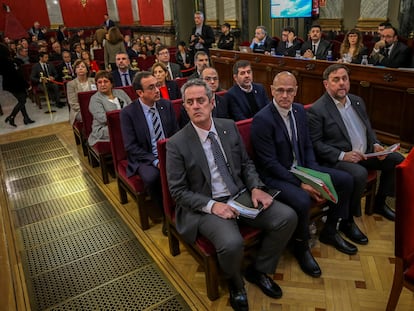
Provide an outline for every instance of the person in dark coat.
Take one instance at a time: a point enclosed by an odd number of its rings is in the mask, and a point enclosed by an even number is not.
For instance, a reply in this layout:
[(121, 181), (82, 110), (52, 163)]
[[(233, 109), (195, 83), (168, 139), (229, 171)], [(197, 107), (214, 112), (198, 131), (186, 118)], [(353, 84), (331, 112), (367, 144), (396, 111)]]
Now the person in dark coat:
[(12, 126), (16, 127), (15, 118), (19, 111), (22, 113), (24, 120), (24, 124), (34, 123), (36, 121), (31, 120), (27, 113), (25, 106), (27, 94), (26, 92), (29, 87), (29, 85), (25, 79), (22, 72), (18, 66), (11, 58), (10, 52), (7, 45), (0, 43), (0, 73), (3, 77), (3, 89), (13, 94), (16, 98), (18, 102), (13, 109), (11, 114), (4, 121)]

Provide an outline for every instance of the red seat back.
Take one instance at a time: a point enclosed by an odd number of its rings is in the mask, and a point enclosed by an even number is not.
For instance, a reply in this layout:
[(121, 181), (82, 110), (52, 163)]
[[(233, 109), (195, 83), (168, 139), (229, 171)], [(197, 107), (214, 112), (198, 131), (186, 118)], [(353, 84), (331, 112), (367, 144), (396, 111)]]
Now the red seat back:
[(104, 49), (102, 48), (98, 49), (93, 50), (94, 60), (104, 62)]
[(172, 100), (171, 102), (176, 115), (176, 119), (178, 123), (179, 123), (181, 115), (181, 111), (183, 102), (183, 99), (175, 99), (177, 100)]
[(159, 140), (157, 144), (159, 164), (160, 168), (160, 174), (162, 189), (163, 200), (163, 204), (165, 216), (169, 218), (169, 219), (173, 224), (175, 221), (175, 202), (171, 196), (169, 189), (167, 180), (166, 167), (166, 144), (169, 139), (162, 139), (164, 140)]
[(79, 104), (80, 108), (80, 112), (82, 117), (83, 129), (86, 140), (88, 138), (92, 130), (92, 127), (93, 117), (89, 110), (89, 106), (90, 98), (97, 92), (95, 91), (88, 91), (86, 92), (79, 92), (78, 95)]
[(253, 147), (251, 142), (251, 138), (250, 131), (253, 118), (249, 118), (251, 119), (247, 119), (236, 122), (239, 132), (241, 136), (247, 152), (249, 156), (252, 161), (254, 158), (254, 152)]
[(179, 78), (175, 79), (175, 80), (177, 84), (181, 91), (181, 87), (187, 82), (188, 78), (186, 77), (181, 77), (183, 78)]
[(214, 93), (219, 96), (224, 96), (227, 92), (227, 90), (224, 90)]
[(155, 55), (150, 55), (152, 56), (148, 56), (144, 59), (141, 57), (138, 58), (138, 67), (143, 71), (148, 71), (152, 66), (155, 63), (156, 57)]
[(136, 101), (134, 100), (138, 99), (138, 95), (131, 85), (130, 86), (126, 86), (116, 87), (116, 89), (120, 89), (124, 91), (131, 99), (132, 101)]
[(125, 149), (122, 134), (120, 122), (120, 110), (116, 110), (112, 111), (106, 112), (108, 129), (111, 146), (111, 150), (115, 169), (118, 169), (118, 163), (123, 160), (127, 159), (127, 155)]
[(408, 156), (401, 164), (396, 167), (396, 207), (395, 230), (395, 256), (403, 259), (404, 265), (408, 263), (414, 266), (414, 225), (413, 227), (414, 219), (414, 149), (412, 149)]

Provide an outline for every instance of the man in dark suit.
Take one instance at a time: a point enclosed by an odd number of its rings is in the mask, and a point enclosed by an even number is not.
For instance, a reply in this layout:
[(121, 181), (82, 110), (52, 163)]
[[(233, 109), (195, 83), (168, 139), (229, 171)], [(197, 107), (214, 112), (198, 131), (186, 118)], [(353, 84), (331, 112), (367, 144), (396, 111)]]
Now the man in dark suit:
[(200, 78), (201, 74), (202, 71), (206, 68), (210, 67), (209, 57), (207, 53), (203, 51), (199, 51), (195, 54), (194, 58), (194, 62), (195, 68), (195, 72), (188, 77), (189, 81), (191, 79)]
[[(215, 118), (229, 118), (228, 106), (228, 102), (225, 96), (221, 96), (216, 94), (219, 90), (219, 77), (217, 71), (213, 67), (208, 67), (203, 70), (200, 77), (203, 80), (207, 83), (211, 89), (213, 93), (213, 101), (214, 107), (212, 111), (212, 116)], [(181, 110), (180, 123), (180, 128), (184, 127), (188, 122), (189, 118), (187, 113), (183, 105)]]
[(256, 53), (263, 53), (269, 55), (270, 55), (272, 49), (276, 50), (277, 46), (277, 42), (267, 35), (266, 27), (262, 26), (257, 26), (255, 32), (255, 36), (254, 36), (250, 45), (251, 50)]
[(322, 33), (321, 26), (314, 24), (311, 28), (309, 32), (309, 39), (311, 40), (306, 41), (302, 44), (301, 51), (301, 55), (305, 58), (315, 59), (322, 60), (326, 60), (328, 55), (328, 51), (331, 51), (331, 45), (329, 41), (322, 39)]
[(381, 34), (381, 40), (377, 41), (370, 56), (370, 63), (376, 65), (388, 67), (392, 68), (407, 67), (411, 67), (412, 54), (408, 46), (398, 40), (398, 32), (394, 27), (390, 26), (386, 26)]
[(170, 62), (170, 55), (169, 51), (167, 47), (163, 45), (161, 45), (156, 48), (156, 52), (155, 52), (157, 60), (162, 63), (167, 67), (168, 72), (169, 80), (172, 80), (177, 78), (182, 77), (181, 69), (179, 65), (175, 63)]
[[(62, 62), (60, 63), (56, 66), (57, 74), (57, 80), (60, 81), (66, 80), (64, 79), (70, 80), (76, 77), (75, 69), (72, 65), (71, 60), (71, 55), (69, 51), (63, 51), (61, 57)], [(67, 72), (67, 76), (68, 77), (64, 78), (65, 74), (63, 72), (66, 67)]]
[(209, 50), (211, 46), (215, 41), (215, 38), (213, 30), (209, 25), (204, 24), (204, 14), (197, 10), (194, 14), (194, 18), (195, 26), (192, 30), (189, 45), (189, 49), (192, 53), (193, 57), (197, 51), (205, 51), (209, 56)]
[[(268, 187), (281, 190), (279, 197), (281, 201), (292, 207), (298, 215), (298, 224), (294, 236), (293, 252), (303, 271), (313, 277), (321, 276), (321, 271), (308, 246), (309, 230), (309, 212), (314, 200), (320, 203), (323, 199), (318, 190), (307, 184), (301, 182), (289, 169), (297, 165), (330, 174), (332, 180), (338, 195), (338, 204), (329, 202), (330, 207), (325, 225), (320, 235), (320, 241), (332, 245), (340, 251), (352, 255), (357, 252), (357, 247), (342, 238), (336, 229), (339, 219), (348, 219), (349, 199), (353, 186), (353, 181), (350, 175), (342, 171), (320, 166), (316, 162), (311, 141), (309, 135), (306, 114), (302, 104), (293, 103), (297, 92), (297, 82), (295, 76), (285, 70), (275, 76), (272, 87), (273, 100), (254, 116), (251, 129), (251, 140), (255, 151), (257, 168), (261, 178)], [(368, 242), (367, 238), (359, 231), (358, 227), (354, 224), (358, 235), (351, 238), (364, 244)]]
[(116, 87), (127, 86), (132, 85), (132, 82), (136, 73), (136, 72), (130, 69), (130, 63), (129, 56), (125, 53), (121, 52), (116, 54), (116, 59), (115, 57), (116, 63), (117, 69), (116, 69), (112, 71), (112, 75), (114, 79), (114, 86)]
[[(127, 171), (127, 176), (130, 177), (137, 174), (141, 177), (152, 198), (156, 203), (161, 212), (163, 213), (162, 197), (159, 168), (158, 154), (156, 145), (158, 139), (167, 138), (174, 134), (178, 129), (174, 111), (170, 101), (160, 99), (160, 92), (156, 85), (157, 81), (153, 75), (149, 72), (144, 71), (138, 73), (133, 81), (133, 87), (140, 98), (121, 110), (120, 117), (122, 134), (127, 155), (128, 162)], [(163, 233), (166, 233), (163, 226)]]
[(226, 96), (229, 102), (229, 107), (231, 118), (236, 121), (247, 119), (252, 117), (269, 102), (266, 92), (262, 84), (253, 83), (253, 75), (250, 62), (246, 60), (238, 60), (233, 67), (233, 77), (236, 84), (227, 91)]
[(302, 42), (297, 38), (295, 28), (288, 26), (282, 30), (282, 38), (280, 42), (279, 42), (276, 50), (276, 54), (279, 55), (295, 57), (296, 55), (296, 51), (300, 51), (301, 49)]
[(43, 91), (45, 91), (43, 88), (43, 78), (46, 82), (46, 87), (50, 98), (54, 101), (56, 106), (60, 109), (66, 105), (60, 101), (60, 93), (59, 88), (57, 84), (53, 83), (58, 77), (57, 71), (53, 65), (48, 63), (49, 54), (40, 51), (39, 56), (39, 62), (33, 65), (30, 78), (33, 85), (36, 86)]
[(374, 212), (383, 215), (386, 219), (394, 220), (396, 214), (386, 205), (386, 196), (394, 196), (395, 181), (394, 168), (405, 158), (400, 154), (396, 152), (383, 156), (367, 158), (365, 154), (384, 150), (377, 139), (374, 131), (371, 127), (363, 99), (357, 96), (348, 93), (350, 88), (349, 71), (344, 64), (335, 64), (327, 67), (323, 74), (323, 83), (327, 92), (313, 104), (309, 111), (309, 120), (310, 134), (317, 158), (322, 164), (346, 171), (354, 177), (354, 188), (350, 203), (350, 212), (352, 216), (361, 216), (361, 197), (365, 189), (367, 178), (368, 170), (381, 170), (380, 181), (376, 196)]
[(104, 20), (103, 25), (107, 28), (105, 29), (110, 30), (108, 29), (115, 26), (115, 24), (109, 17), (108, 13), (105, 13), (104, 16)]
[[(296, 225), (296, 215), (292, 209), (282, 203), (273, 200), (271, 196), (262, 190), (263, 184), (257, 174), (253, 163), (248, 157), (235, 123), (228, 119), (213, 119), (211, 115), (213, 107), (213, 93), (204, 81), (197, 79), (187, 81), (182, 88), (185, 108), (191, 121), (167, 142), (167, 175), (170, 192), (176, 203), (176, 229), (189, 244), (194, 242), (198, 234), (205, 236), (215, 246), (220, 267), (229, 284), (231, 306), (236, 310), (248, 310), (248, 303), (241, 271), (241, 264), (243, 256), (243, 239), (239, 231), (238, 223), (242, 223), (258, 228), (264, 228), (263, 240), (258, 250), (256, 260), (247, 268), (245, 276), (248, 281), (258, 285), (265, 294), (273, 298), (280, 298), (283, 292), (268, 274), (274, 274), (280, 256)], [(263, 204), (264, 210), (254, 219), (239, 216), (239, 212), (227, 203), (228, 198), (244, 188), (250, 191), (253, 205)]]

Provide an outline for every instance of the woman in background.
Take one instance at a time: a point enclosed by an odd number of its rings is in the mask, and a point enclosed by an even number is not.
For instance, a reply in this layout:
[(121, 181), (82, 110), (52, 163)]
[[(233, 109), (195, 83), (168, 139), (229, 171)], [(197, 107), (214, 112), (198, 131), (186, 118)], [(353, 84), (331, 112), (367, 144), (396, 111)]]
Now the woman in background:
[(368, 54), (367, 48), (363, 44), (363, 40), (362, 35), (360, 31), (356, 29), (352, 29), (345, 34), (344, 40), (340, 47), (340, 55), (341, 57), (339, 61), (342, 62), (346, 62), (350, 63), (361, 64), (363, 56)]
[(104, 45), (104, 55), (105, 69), (109, 70), (108, 66), (111, 65), (111, 70), (115, 70), (117, 68), (115, 59), (117, 53), (127, 53), (124, 43), (123, 37), (118, 27), (111, 27), (108, 32), (107, 40)]
[(89, 51), (85, 50), (84, 49), (81, 53), (81, 59), (84, 61), (88, 68), (91, 77), (94, 77), (96, 73), (100, 70), (99, 66), (95, 60), (91, 60), (90, 53)]
[(68, 104), (70, 109), (69, 114), (69, 121), (72, 126), (74, 124), (75, 120), (82, 121), (78, 97), (78, 93), (87, 91), (96, 90), (96, 85), (94, 79), (89, 77), (89, 71), (88, 66), (84, 60), (79, 59), (75, 61), (73, 67), (75, 71), (76, 78), (67, 83), (67, 94)]
[(110, 141), (107, 124), (106, 112), (121, 109), (132, 102), (128, 95), (122, 89), (113, 89), (113, 78), (110, 72), (103, 70), (97, 73), (95, 77), (95, 81), (98, 91), (90, 98), (89, 109), (93, 117), (92, 130), (88, 138), (88, 142), (91, 147), (100, 141)]
[(181, 98), (181, 94), (177, 83), (173, 80), (167, 80), (168, 71), (166, 66), (162, 63), (155, 63), (152, 67), (152, 73), (157, 80), (157, 86), (160, 91), (160, 94), (162, 98), (170, 100), (173, 100)]

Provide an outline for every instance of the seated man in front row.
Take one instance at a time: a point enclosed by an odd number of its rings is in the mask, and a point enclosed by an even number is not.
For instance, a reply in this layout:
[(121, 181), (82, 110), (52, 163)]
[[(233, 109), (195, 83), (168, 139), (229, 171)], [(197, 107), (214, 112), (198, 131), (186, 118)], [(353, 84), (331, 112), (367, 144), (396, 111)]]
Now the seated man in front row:
[[(160, 91), (157, 87), (157, 79), (149, 72), (143, 71), (136, 74), (133, 81), (133, 87), (139, 98), (120, 111), (121, 128), (125, 147), (128, 159), (127, 176), (130, 177), (137, 174), (141, 177), (152, 198), (158, 207), (158, 211), (152, 211), (151, 215), (156, 215), (163, 212), (161, 185), (160, 178), (158, 154), (156, 145), (158, 140), (169, 137), (175, 133), (178, 129), (175, 113), (170, 101), (160, 98)], [(163, 234), (166, 234), (165, 227), (163, 226)]]
[(361, 216), (361, 199), (366, 187), (368, 170), (381, 170), (380, 182), (376, 195), (374, 212), (381, 215), (390, 220), (395, 220), (395, 213), (386, 203), (386, 196), (395, 196), (395, 166), (402, 162), (404, 158), (400, 153), (394, 152), (384, 156), (367, 158), (364, 153), (378, 152), (384, 150), (377, 139), (374, 131), (371, 126), (363, 99), (348, 92), (350, 88), (349, 68), (342, 64), (333, 64), (325, 69), (323, 76), (323, 81), (326, 91), (312, 106), (309, 111), (309, 122), (310, 134), (318, 160), (325, 165), (348, 172), (354, 179), (354, 189), (351, 196), (351, 215), (357, 217)]
[[(320, 277), (321, 271), (318, 264), (311, 254), (308, 244), (309, 234), (309, 210), (313, 204), (312, 199), (319, 202), (323, 199), (318, 191), (310, 185), (301, 182), (289, 169), (297, 165), (326, 173), (330, 175), (338, 195), (338, 204), (329, 202), (330, 207), (326, 223), (320, 235), (321, 242), (332, 245), (341, 252), (352, 255), (357, 252), (357, 247), (343, 239), (336, 229), (339, 219), (348, 219), (349, 201), (353, 186), (353, 181), (351, 176), (345, 172), (318, 165), (315, 158), (311, 141), (309, 136), (306, 112), (301, 104), (294, 103), (294, 98), (297, 92), (297, 82), (295, 76), (289, 72), (285, 71), (276, 75), (271, 88), (273, 99), (267, 106), (257, 113), (253, 119), (251, 130), (251, 138), (255, 151), (257, 162), (257, 168), (260, 176), (267, 186), (281, 190), (279, 199), (293, 208), (298, 216), (298, 225), (293, 236), (293, 252), (300, 266), (305, 273), (313, 277)], [(366, 244), (368, 240), (354, 223), (355, 235), (353, 231), (350, 239), (361, 244)]]
[[(279, 298), (283, 295), (280, 288), (267, 274), (273, 274), (281, 254), (295, 229), (297, 220), (295, 212), (288, 206), (273, 200), (271, 196), (261, 189), (264, 185), (256, 173), (254, 165), (248, 156), (235, 123), (227, 119), (213, 119), (211, 115), (213, 109), (212, 92), (205, 82), (199, 79), (192, 79), (182, 86), (183, 103), (191, 122), (168, 140), (167, 147), (167, 175), (169, 187), (177, 206), (176, 215), (176, 226), (178, 231), (188, 243), (193, 243), (199, 234), (208, 238), (215, 246), (220, 267), (229, 284), (230, 296), (230, 303), (235, 310), (248, 310), (248, 304), (241, 271), (241, 265), (243, 257), (243, 239), (239, 231), (238, 224), (244, 224), (264, 230), (263, 238), (254, 263), (248, 267), (245, 276), (248, 281), (256, 284), (267, 295), (274, 298)], [(264, 210), (254, 219), (240, 217), (236, 209), (226, 203), (228, 198), (244, 188), (250, 191), (253, 205), (263, 204)]]

